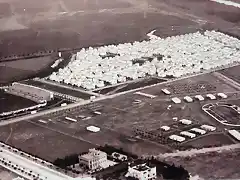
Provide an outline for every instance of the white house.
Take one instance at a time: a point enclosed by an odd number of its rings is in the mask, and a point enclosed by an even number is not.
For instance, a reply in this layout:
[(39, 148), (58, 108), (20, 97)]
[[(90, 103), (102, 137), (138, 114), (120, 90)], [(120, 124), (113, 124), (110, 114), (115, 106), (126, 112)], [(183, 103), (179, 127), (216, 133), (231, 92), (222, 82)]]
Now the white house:
[(156, 179), (157, 175), (156, 171), (156, 167), (154, 166), (150, 166), (145, 163), (143, 164), (133, 165), (129, 165), (128, 168), (128, 174), (127, 172), (126, 177), (132, 177), (136, 178), (140, 180), (151, 180)]
[(84, 155), (79, 156), (79, 163), (87, 165), (89, 169), (93, 170), (103, 167), (104, 165), (107, 161), (107, 154), (104, 152), (94, 149), (89, 149), (89, 152), (86, 154), (82, 154)]

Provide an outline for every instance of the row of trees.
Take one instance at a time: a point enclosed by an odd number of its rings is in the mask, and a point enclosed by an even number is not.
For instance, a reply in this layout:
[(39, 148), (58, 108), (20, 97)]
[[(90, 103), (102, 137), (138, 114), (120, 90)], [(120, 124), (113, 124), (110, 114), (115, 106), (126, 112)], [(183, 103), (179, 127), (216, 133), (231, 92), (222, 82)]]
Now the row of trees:
[(157, 172), (157, 174), (162, 176), (164, 179), (177, 180), (187, 180), (191, 177), (190, 176), (188, 172), (188, 171), (181, 166), (175, 166), (174, 164), (170, 165), (165, 162), (162, 162), (158, 160), (153, 157), (149, 160), (149, 164), (150, 163), (156, 166)]
[(79, 163), (78, 154), (71, 154), (73, 155), (69, 155), (63, 158), (57, 158), (53, 163), (54, 165), (63, 169), (69, 169), (66, 167)]

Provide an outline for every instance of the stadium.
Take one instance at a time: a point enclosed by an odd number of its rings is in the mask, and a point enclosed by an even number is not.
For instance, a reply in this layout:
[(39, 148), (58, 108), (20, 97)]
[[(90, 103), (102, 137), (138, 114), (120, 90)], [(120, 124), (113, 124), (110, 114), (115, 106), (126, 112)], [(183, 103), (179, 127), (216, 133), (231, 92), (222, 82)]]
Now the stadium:
[(214, 104), (207, 104), (202, 107), (203, 111), (205, 112), (214, 119), (218, 122), (226, 126), (239, 127), (240, 127), (240, 109), (238, 106), (230, 104), (218, 103)]

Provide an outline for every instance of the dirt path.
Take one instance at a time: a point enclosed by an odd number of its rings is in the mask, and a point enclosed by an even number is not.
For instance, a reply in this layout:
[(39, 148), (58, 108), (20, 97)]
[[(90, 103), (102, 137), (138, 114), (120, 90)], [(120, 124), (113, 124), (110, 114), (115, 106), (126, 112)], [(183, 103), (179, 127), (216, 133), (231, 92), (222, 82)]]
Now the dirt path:
[(161, 158), (176, 157), (186, 157), (195, 156), (195, 155), (208, 153), (215, 152), (220, 153), (226, 151), (231, 151), (236, 149), (240, 149), (240, 144), (234, 144), (232, 145), (223, 146), (219, 147), (207, 148), (197, 149), (193, 149), (185, 151), (178, 151), (174, 153), (171, 153), (161, 154), (157, 156), (156, 157), (156, 158), (160, 158), (163, 159)]

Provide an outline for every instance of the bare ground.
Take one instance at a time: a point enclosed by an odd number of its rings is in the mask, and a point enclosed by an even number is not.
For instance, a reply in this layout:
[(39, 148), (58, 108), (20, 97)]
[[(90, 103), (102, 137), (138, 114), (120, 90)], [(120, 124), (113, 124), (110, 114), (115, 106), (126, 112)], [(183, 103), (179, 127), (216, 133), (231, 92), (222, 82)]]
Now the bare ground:
[(239, 151), (240, 153), (239, 149), (238, 149), (227, 152), (218, 153), (214, 153), (200, 154), (199, 155), (192, 157), (177, 157), (169, 158), (165, 159), (169, 162), (172, 162), (178, 165), (181, 165), (187, 169), (191, 174), (196, 175), (196, 174), (205, 179), (239, 179), (240, 175), (238, 168), (237, 168), (240, 164)]
[(80, 140), (64, 134), (45, 128), (36, 125), (28, 122), (24, 122), (20, 123), (14, 124), (7, 126), (1, 127), (1, 133), (0, 140), (4, 142), (8, 140), (6, 143), (14, 147), (21, 149), (21, 150), (46, 160), (52, 162), (57, 158), (61, 158), (71, 154), (78, 153), (87, 152), (89, 148), (95, 147), (93, 144), (86, 142)]

